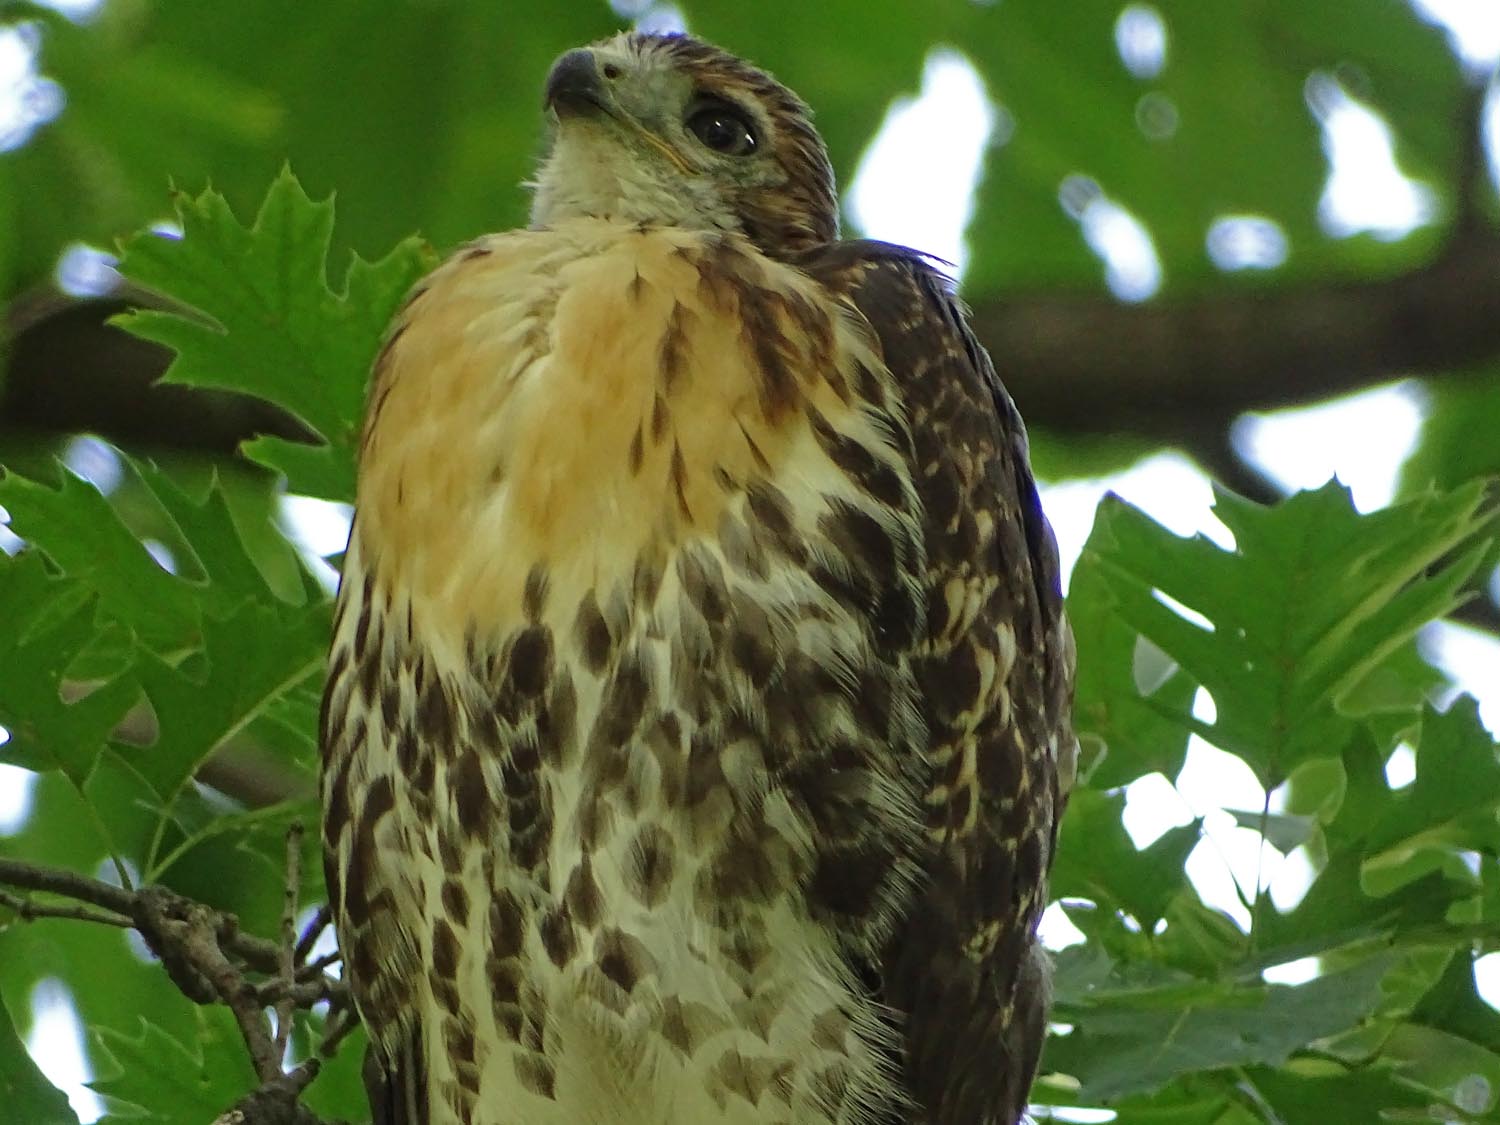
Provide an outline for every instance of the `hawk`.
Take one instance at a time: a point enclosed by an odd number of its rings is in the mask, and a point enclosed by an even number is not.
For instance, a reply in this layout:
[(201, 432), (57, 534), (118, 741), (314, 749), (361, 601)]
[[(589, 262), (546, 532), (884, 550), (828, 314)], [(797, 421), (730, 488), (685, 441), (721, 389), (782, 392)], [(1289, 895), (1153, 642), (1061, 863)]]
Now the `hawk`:
[(348, 979), (372, 1044), (367, 1074), (377, 1122), (483, 1125), (1010, 1125), (1022, 1115), (1045, 1030), (1049, 969), (1036, 937), (1070, 754), (1071, 639), (1061, 608), (1056, 550), (1030, 473), (1023, 425), (943, 276), (918, 252), (872, 241), (839, 241), (832, 170), (806, 105), (766, 73), (694, 37), (627, 34), (561, 56), (545, 81), (552, 142), (536, 176), (530, 228), (483, 237), (459, 250), (411, 293), (375, 363), (321, 726), (326, 872)]

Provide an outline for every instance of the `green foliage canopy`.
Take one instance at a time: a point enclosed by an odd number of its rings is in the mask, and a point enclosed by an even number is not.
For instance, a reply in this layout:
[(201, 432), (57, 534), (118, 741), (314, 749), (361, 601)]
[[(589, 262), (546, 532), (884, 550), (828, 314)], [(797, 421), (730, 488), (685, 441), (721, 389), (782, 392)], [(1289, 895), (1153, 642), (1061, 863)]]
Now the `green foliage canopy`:
[[(538, 5), (524, 30), (494, 4), (360, 4), (289, 5), (248, 4), (232, 38), (201, 4), (116, 5), (93, 27), (48, 18), (46, 64), (67, 77), (69, 113), (0, 165), (1, 194), (23, 200), (28, 219), (0, 244), (0, 266), (11, 279), (41, 276), (69, 238), (103, 238), (153, 219), (166, 174), (218, 188), (172, 198), (181, 237), (138, 233), (124, 246), (123, 273), (170, 304), (125, 315), (123, 328), (173, 351), (168, 381), (254, 394), (296, 416), (318, 443), (256, 438), (239, 461), (209, 467), (125, 453), (126, 481), (111, 497), (29, 452), (9, 457), (0, 500), (26, 549), (0, 559), (0, 723), (11, 733), (0, 760), (39, 772), (33, 813), (0, 855), (172, 886), (271, 934), (279, 912), (282, 832), (294, 818), (311, 820), (315, 717), (328, 625), (328, 592), (273, 517), (276, 489), (347, 502), (364, 381), (382, 329), (406, 289), (435, 259), (415, 226), (440, 243), (521, 221), (520, 180), (534, 153), (537, 80), (554, 54), (614, 26), (603, 5)], [(1080, 658), (1078, 724), (1088, 751), (1064, 829), (1052, 892), (1087, 941), (1059, 953), (1054, 1031), (1035, 1096), (1044, 1107), (1109, 1107), (1123, 1125), (1364, 1125), (1386, 1114), (1500, 1121), (1500, 1016), (1477, 995), (1473, 965), (1500, 937), (1500, 762), (1471, 701), (1433, 707), (1441, 678), (1421, 660), (1414, 638), (1494, 562), (1494, 502), (1473, 461), (1410, 484), (1399, 504), (1361, 515), (1337, 484), (1264, 508), (1221, 490), (1215, 508), (1233, 544), (1176, 537), (1118, 498), (1102, 504), (1069, 593)], [(1098, 268), (1051, 197), (1062, 174), (1087, 166), (1149, 221), (1174, 286), (1211, 282), (1200, 248), (1206, 222), (1229, 206), (1276, 216), (1300, 249), (1292, 269), (1376, 268), (1376, 246), (1323, 239), (1311, 211), (1323, 167), (1299, 79), (1315, 66), (1358, 65), (1408, 144), (1402, 158), (1439, 179), (1462, 84), (1437, 35), (1398, 3), (1237, 5), (1222, 19), (1187, 1), (1161, 5), (1180, 57), (1162, 79), (1186, 123), (1170, 154), (1129, 124), (1139, 90), (1109, 51), (1117, 5), (937, 3), (916, 35), (910, 12), (840, 1), (763, 14), (742, 6), (690, 6), (694, 28), (774, 65), (821, 109), (820, 122), (846, 174), (894, 95), (911, 90), (931, 43), (961, 43), (1019, 122), (1013, 142), (992, 152), (972, 236), (979, 251), (969, 287), (1091, 281)], [(0, 932), (0, 1091), (38, 1123), (74, 1119), (22, 1050), (16, 1030), (37, 980), (57, 975), (71, 987), (111, 1117), (174, 1121), (218, 1111), (253, 1083), (221, 1010), (193, 1008), (115, 932), (79, 924), (16, 921)], [(1262, 886), (1241, 887), (1248, 926), (1205, 903), (1184, 870), (1202, 830), (1197, 820), (1137, 849), (1123, 825), (1124, 786), (1153, 773), (1176, 777), (1193, 734), (1243, 759), (1266, 791), (1265, 806), (1234, 814), (1283, 853), (1301, 849), (1316, 873), (1300, 902), (1279, 910)], [(216, 752), (247, 741), (291, 781), (278, 801), (250, 807), (202, 784)], [(310, 1104), (328, 1115), (361, 1117), (352, 1046), (311, 1089)], [(1267, 984), (1265, 970), (1309, 957), (1319, 966), (1305, 984)], [(1416, 752), (1416, 781), (1394, 788), (1383, 764), (1402, 745)], [(1280, 139), (1274, 168), (1232, 141), (1260, 129)], [(1421, 237), (1381, 250), (1383, 270), (1423, 253)], [(823, 57), (856, 23), (868, 31), (836, 67)], [(1270, 29), (1289, 47), (1272, 59), (1243, 50)], [(340, 186), (340, 210), (277, 166), (287, 154), (320, 195)], [(1211, 694), (1215, 718), (1194, 717), (1198, 691)], [(322, 893), (310, 848), (306, 895)]]

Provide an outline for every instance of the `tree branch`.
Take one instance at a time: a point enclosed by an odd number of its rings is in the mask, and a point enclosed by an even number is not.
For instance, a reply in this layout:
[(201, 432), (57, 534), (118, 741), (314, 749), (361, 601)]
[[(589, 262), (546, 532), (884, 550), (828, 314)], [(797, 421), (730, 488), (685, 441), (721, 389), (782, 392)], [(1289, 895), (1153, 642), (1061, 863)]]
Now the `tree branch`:
[[(285, 900), (279, 943), (241, 934), (237, 918), (157, 885), (129, 891), (71, 871), (0, 858), (0, 884), (64, 901), (39, 901), (0, 890), (0, 905), (12, 909), (23, 920), (61, 918), (137, 929), (183, 995), (198, 1003), (223, 1003), (232, 1012), (261, 1085), (218, 1119), (226, 1125), (322, 1125), (297, 1099), (355, 1023), (344, 984), (323, 972), (335, 957), (309, 960), (316, 936), (327, 923), (322, 913), (299, 939), (294, 923), (300, 877), (300, 825), (288, 832)], [(282, 1068), (294, 1014), (326, 1001), (331, 1007), (317, 1055), (287, 1073)], [(265, 1013), (269, 1006), (277, 1014), (274, 1033)]]
[(1199, 297), (1126, 306), (1096, 294), (1031, 295), (980, 302), (973, 309), (973, 324), (1028, 423), (1073, 433), (1136, 432), (1178, 445), (1208, 418), (1232, 419), (1240, 413), (1301, 403), (1361, 389), (1403, 375), (1457, 375), (1500, 357), (1500, 236), (1490, 218), (1494, 194), (1485, 165), (1482, 116), (1489, 83), (1472, 87), (1458, 109), (1460, 145), (1451, 172), (1456, 202), (1446, 241), (1428, 264), (1403, 274), (1376, 280), (1330, 280), (1289, 286), (1270, 279), (1262, 285), (1226, 280), (1221, 290)]
[(1471, 231), (1423, 268), (1393, 278), (1221, 292), (1195, 298), (1127, 306), (1096, 295), (1047, 295), (979, 303), (972, 312), (976, 329), (1028, 423), (1067, 432), (1100, 434), (1132, 431), (1172, 442), (1204, 419), (1296, 404), (1358, 390), (1405, 373), (1451, 374), (1500, 358), (1500, 239), (1493, 230)]

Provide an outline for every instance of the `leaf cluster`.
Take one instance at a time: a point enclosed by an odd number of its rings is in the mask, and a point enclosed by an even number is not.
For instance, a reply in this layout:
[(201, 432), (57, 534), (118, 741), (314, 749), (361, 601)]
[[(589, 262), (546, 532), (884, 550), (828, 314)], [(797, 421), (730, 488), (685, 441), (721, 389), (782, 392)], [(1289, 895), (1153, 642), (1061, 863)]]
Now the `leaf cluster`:
[[(0, 502), (25, 549), (0, 557), (0, 761), (31, 771), (32, 812), (0, 853), (138, 885), (160, 881), (270, 934), (276, 928), (285, 825), (313, 816), (316, 716), (329, 618), (328, 570), (280, 522), (282, 491), (347, 504), (366, 373), (392, 311), (433, 254), (405, 232), (422, 226), (440, 245), (524, 221), (519, 190), (537, 149), (536, 84), (553, 56), (618, 24), (606, 6), (544, 0), (519, 20), (509, 6), (477, 2), (310, 5), (271, 0), (240, 6), (232, 36), (214, 4), (108, 3), (93, 25), (0, 0), (0, 19), (42, 28), (41, 66), (66, 86), (69, 111), (18, 151), (0, 154), (0, 286), (8, 297), (47, 276), (68, 241), (107, 241), (159, 218), (166, 178), (219, 189), (172, 199), (176, 236), (144, 231), (126, 244), (121, 271), (160, 300), (121, 319), (126, 330), (173, 351), (170, 382), (247, 393), (281, 408), (308, 440), (259, 436), (229, 463), (115, 450), (122, 480), (104, 489), (27, 450), (6, 448)], [(1493, 384), (1434, 389), (1424, 443), (1406, 468), (1400, 505), (1363, 515), (1334, 484), (1265, 509), (1221, 491), (1222, 541), (1178, 538), (1118, 498), (1102, 505), (1069, 594), (1079, 651), (1078, 726), (1087, 752), (1062, 835), (1052, 892), (1086, 940), (1057, 954), (1055, 1021), (1036, 1107), (1109, 1109), (1123, 1125), (1500, 1121), (1500, 1016), (1478, 995), (1474, 969), (1500, 933), (1500, 766), (1473, 704), (1449, 695), (1416, 642), (1495, 563), (1493, 499), (1474, 478), (1500, 468), (1497, 444), (1473, 440), (1500, 413)], [(844, 184), (893, 100), (916, 92), (933, 48), (957, 43), (1000, 109), (970, 230), (972, 298), (1030, 285), (1098, 286), (1100, 266), (1056, 196), (1064, 178), (1133, 210), (1150, 232), (1171, 292), (1219, 283), (1202, 248), (1208, 224), (1228, 212), (1272, 218), (1291, 242), (1285, 278), (1409, 268), (1432, 249), (1432, 231), (1398, 243), (1326, 238), (1314, 206), (1327, 167), (1305, 90), (1313, 71), (1388, 114), (1402, 167), (1426, 179), (1441, 212), (1458, 209), (1450, 173), (1465, 82), (1438, 33), (1401, 3), (1156, 3), (1170, 36), (1158, 75), (1129, 74), (1113, 47), (1120, 3), (826, 3), (682, 6), (696, 31), (770, 63), (813, 104)], [(191, 1007), (121, 932), (60, 921), (25, 922), (0, 908), (0, 1102), (27, 1122), (77, 1120), (21, 1047), (32, 1004), (65, 989), (89, 1034), (88, 1052), (112, 1120), (208, 1119), (254, 1084), (226, 1011)], [(1259, 807), (1196, 810), (1140, 848), (1125, 825), (1134, 782), (1179, 778), (1195, 739), (1238, 757), (1261, 786)], [(1186, 870), (1214, 856), (1231, 823), (1310, 872), (1294, 903), (1242, 877), (1234, 910), (1208, 903)], [(309, 1103), (329, 1116), (362, 1117), (355, 1051), (345, 1051), (310, 1090)], [(1040, 438), (1036, 445), (1060, 474), (1100, 470), (1141, 450)], [(341, 212), (277, 168), (289, 156), (318, 195), (342, 187)], [(1166, 106), (1177, 118), (1169, 140), (1141, 124)], [(1311, 967), (1303, 984), (1268, 983), (1290, 962)], [(1416, 780), (1395, 786), (1385, 769), (1409, 754)], [(322, 894), (310, 844), (304, 898)], [(305, 1057), (317, 1028), (299, 1023), (293, 1045)], [(275, 777), (274, 793), (236, 784), (247, 775)]]

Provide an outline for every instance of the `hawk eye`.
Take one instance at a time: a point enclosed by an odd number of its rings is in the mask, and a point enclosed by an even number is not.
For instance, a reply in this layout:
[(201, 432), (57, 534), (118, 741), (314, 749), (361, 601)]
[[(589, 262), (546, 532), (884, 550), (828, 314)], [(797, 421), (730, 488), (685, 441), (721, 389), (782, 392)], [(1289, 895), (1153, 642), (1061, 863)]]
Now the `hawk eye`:
[(699, 105), (686, 119), (686, 128), (704, 145), (717, 152), (734, 156), (746, 156), (755, 151), (758, 142), (754, 131), (741, 110), (723, 101), (712, 101)]

